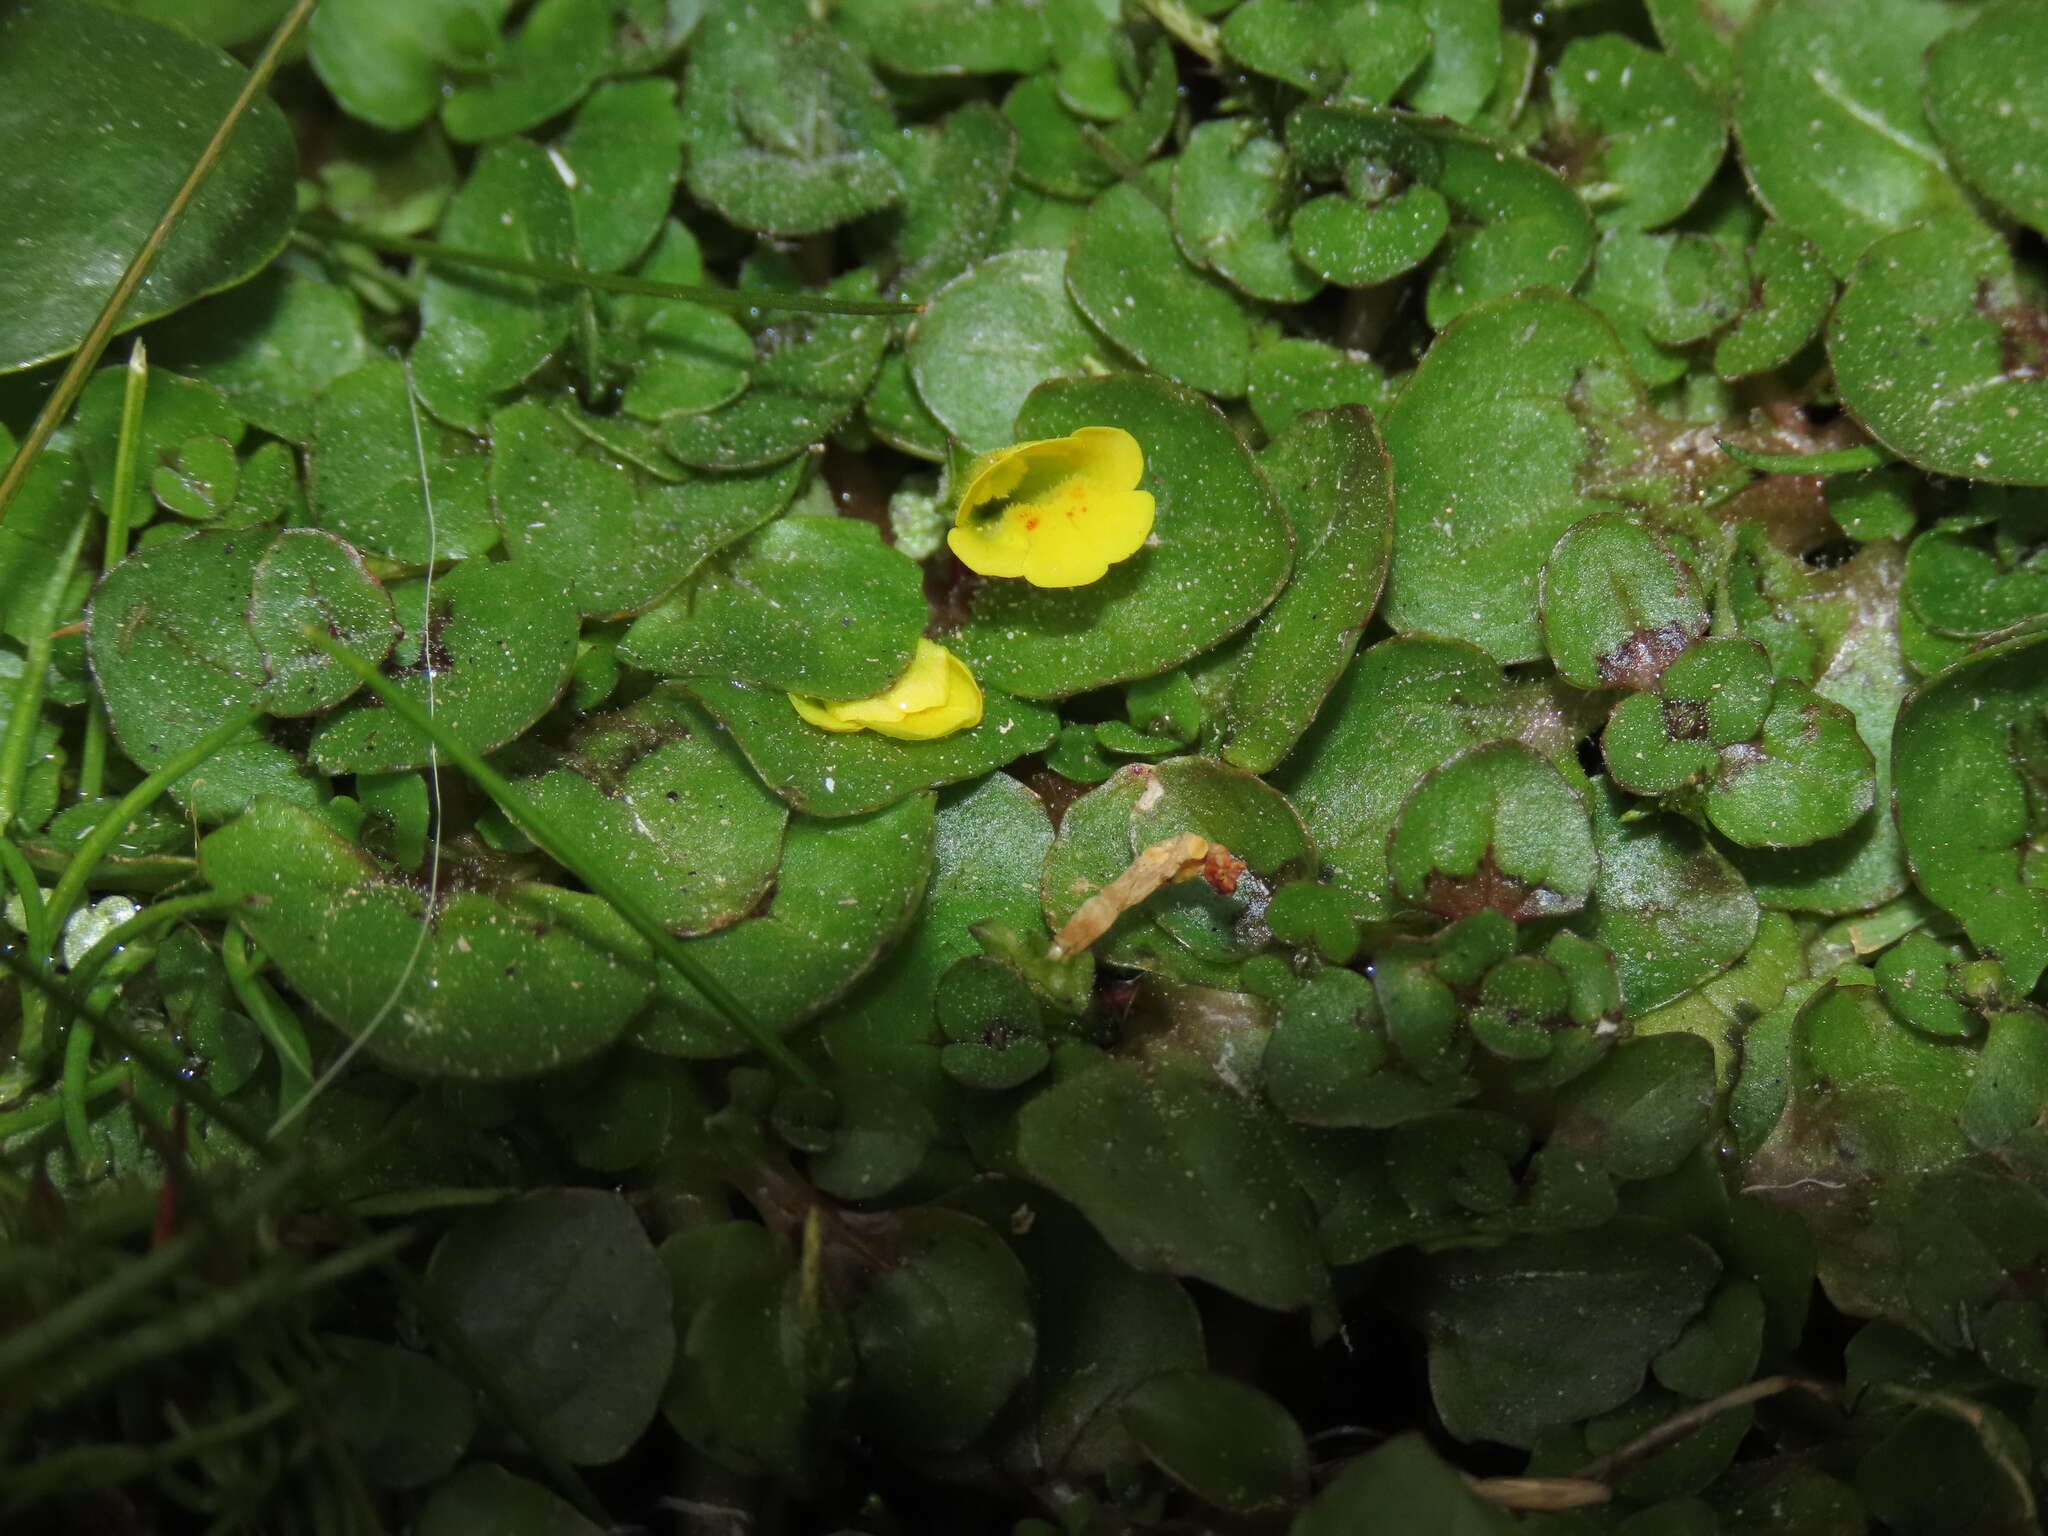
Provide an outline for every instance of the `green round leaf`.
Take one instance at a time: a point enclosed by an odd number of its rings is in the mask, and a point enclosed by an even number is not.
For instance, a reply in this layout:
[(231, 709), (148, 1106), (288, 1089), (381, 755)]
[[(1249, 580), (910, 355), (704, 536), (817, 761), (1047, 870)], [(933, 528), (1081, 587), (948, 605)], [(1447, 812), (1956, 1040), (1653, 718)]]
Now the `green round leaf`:
[(902, 195), (901, 178), (880, 145), (895, 127), (886, 97), (865, 64), (831, 32), (816, 24), (799, 0), (719, 0), (702, 26), (684, 77), (682, 108), (689, 188), (698, 198), (741, 227), (783, 236), (816, 233), (894, 204)]
[(1449, 918), (1491, 907), (1516, 921), (1577, 910), (1592, 890), (1598, 865), (1583, 803), (1555, 768), (1531, 749), (1518, 743), (1500, 743), (1467, 750), (1432, 771), (1406, 798), (1388, 841), (1388, 864), (1396, 892), (1409, 903)]
[(487, 1529), (501, 1536), (600, 1536), (600, 1528), (582, 1516), (574, 1507), (544, 1487), (486, 1462), (471, 1462), (435, 1490), (419, 1514), (415, 1529), (418, 1536), (463, 1536)]
[(1924, 470), (1981, 480), (2048, 485), (2048, 398), (2040, 387), (2042, 345), (2034, 312), (2002, 239), (1970, 217), (1936, 218), (1871, 246), (1836, 308), (1828, 333), (1829, 353), (1846, 406), (1881, 443)]
[[(1117, 181), (1117, 172), (1089, 140), (1089, 133), (1099, 132), (1113, 152), (1138, 165), (1149, 159), (1171, 129), (1179, 101), (1179, 76), (1171, 45), (1163, 38), (1156, 42), (1144, 62), (1144, 80), (1134, 105), (1103, 126), (1088, 122), (1064, 102), (1053, 75), (1039, 73), (1019, 82), (1004, 99), (1001, 110), (1018, 135), (1017, 174), (1028, 184), (1056, 198), (1086, 199)], [(1099, 19), (1084, 24), (1100, 27)]]
[(1414, 185), (1381, 202), (1369, 206), (1337, 193), (1314, 198), (1297, 209), (1289, 226), (1294, 252), (1303, 266), (1330, 281), (1349, 287), (1366, 287), (1388, 282), (1418, 266), (1436, 250), (1450, 226), (1450, 210), (1442, 194), (1429, 185)]
[(1603, 514), (1576, 523), (1558, 540), (1543, 567), (1540, 602), (1544, 643), (1561, 677), (1581, 688), (1651, 688), (1671, 660), (1706, 632), (1710, 617), (1698, 577), (1662, 540), (1631, 519)]
[(1236, 1513), (1287, 1506), (1299, 1497), (1308, 1480), (1308, 1449), (1298, 1424), (1284, 1408), (1265, 1393), (1234, 1378), (1208, 1372), (1162, 1374), (1142, 1384), (1123, 1401), (1122, 1419), (1146, 1455), (1177, 1481), (1211, 1505)]
[(1017, 1118), (1017, 1153), (1024, 1172), (1074, 1203), (1112, 1247), (1137, 1268), (1199, 1277), (1256, 1304), (1286, 1311), (1310, 1305), (1324, 1295), (1329, 1284), (1306, 1197), (1293, 1185), (1268, 1122), (1199, 1068), (1169, 1059), (1149, 1072), (1132, 1062), (1103, 1059), (1060, 1080), (1030, 1101)]
[[(192, 309), (155, 329), (150, 338), (151, 360), (218, 388), (252, 424), (295, 443), (305, 443), (312, 431), (314, 401), (335, 379), (362, 366), (369, 354), (358, 304), (347, 289), (274, 267), (240, 289)], [(145, 410), (151, 414), (166, 375), (152, 371)]]
[[(711, 409), (664, 416), (662, 445), (683, 463), (706, 469), (733, 470), (764, 467), (787, 459), (831, 434), (852, 414), (872, 382), (891, 333), (886, 317), (838, 315), (794, 315), (756, 336), (751, 383), (742, 394)], [(876, 293), (873, 274), (861, 269), (836, 278), (824, 291), (837, 297), (870, 298)]]
[(405, 369), (396, 362), (373, 361), (334, 381), (316, 401), (309, 458), (309, 500), (317, 523), (365, 552), (410, 565), (475, 556), (489, 550), (499, 540), (487, 486), (489, 462), (477, 440), (418, 413), (418, 437)]
[(467, 1217), (438, 1242), (427, 1270), (426, 1287), (475, 1350), (492, 1364), (507, 1392), (522, 1403), (559, 1453), (580, 1464), (603, 1464), (625, 1454), (653, 1418), (676, 1348), (669, 1280), (630, 1204), (615, 1192), (564, 1189), (535, 1192)]
[[(573, 290), (539, 281), (443, 263), (431, 264), (419, 298), (421, 330), (412, 352), (413, 378), (421, 403), (448, 424), (481, 434), (493, 399), (527, 380), (567, 337), (575, 309)], [(539, 146), (517, 139), (488, 147), (450, 204), (437, 235), (444, 244), (493, 256), (566, 267), (575, 261), (575, 225), (569, 194), (553, 163)]]
[(1022, 0), (999, 0), (966, 8), (944, 0), (850, 0), (835, 13), (835, 22), (846, 36), (888, 69), (911, 76), (977, 74), (1032, 73), (1049, 63), (1050, 49), (1046, 18), (1039, 7)]
[(1157, 379), (1129, 376), (1046, 385), (1033, 395), (1017, 421), (1020, 438), (1058, 437), (1090, 424), (1122, 427), (1136, 438), (1147, 460), (1141, 486), (1156, 498), (1156, 526), (1145, 547), (1090, 586), (1042, 590), (1018, 581), (983, 581), (974, 595), (971, 615), (948, 640), (981, 681), (1028, 698), (1058, 698), (1117, 681), (1156, 674), (1205, 649), (1249, 621), (1277, 597), (1291, 564), (1291, 537), (1270, 486), (1219, 410), (1199, 397)]
[[(152, 545), (129, 556), (102, 580), (89, 611), (87, 639), (94, 675), (122, 750), (138, 765), (152, 769), (217, 727), (226, 708), (258, 703), (267, 680), (264, 655), (246, 621), (253, 578), (268, 542), (261, 531), (204, 533)], [(296, 756), (253, 727), (172, 788), (200, 820), (216, 823), (240, 812), (259, 794), (277, 795), (307, 807), (319, 803), (325, 793)]]
[(495, 894), (472, 891), (445, 896), (428, 912), (415, 885), (386, 875), (369, 857), (311, 812), (265, 796), (251, 810), (201, 843), (201, 867), (213, 888), (240, 901), (237, 917), (301, 996), (346, 1034), (363, 1038), (368, 1055), (409, 1076), (487, 1080), (533, 1076), (594, 1054), (616, 1038), (651, 990), (643, 944), (599, 899), (545, 884), (510, 884)]
[(327, 709), (351, 696), (361, 684), (355, 674), (312, 644), (304, 632), (311, 625), (372, 663), (383, 661), (398, 635), (391, 597), (368, 572), (360, 555), (341, 540), (309, 528), (281, 532), (264, 552), (251, 577), (247, 623), (268, 675), (263, 694), (266, 710), (279, 716), (307, 716)]
[(2041, 89), (2048, 81), (2048, 18), (2024, 0), (2006, 0), (1983, 9), (1972, 19), (1940, 39), (1927, 53), (1925, 84), (1926, 114), (1945, 151), (1966, 179), (2013, 217), (2039, 228), (2048, 223), (2048, 116), (2041, 106)]
[(479, 71), (487, 67), (498, 42), (497, 29), (505, 8), (494, 0), (434, 0), (397, 10), (380, 0), (332, 0), (315, 11), (308, 30), (312, 63), (321, 80), (350, 115), (385, 130), (401, 131), (418, 126), (433, 114), (441, 100), (444, 69)]
[(928, 1206), (904, 1213), (893, 1239), (893, 1263), (870, 1280), (849, 1314), (860, 1369), (852, 1406), (879, 1439), (926, 1452), (957, 1450), (978, 1438), (1032, 1368), (1036, 1338), (1028, 1281), (1022, 1265), (995, 1233), (971, 1216)]
[[(1428, 287), (1426, 305), (1430, 325), (1441, 328), (1471, 308), (1535, 285), (1572, 286), (1584, 271), (1593, 250), (1593, 220), (1579, 197), (1549, 169), (1484, 137), (1447, 124), (1390, 111), (1354, 107), (1308, 105), (1289, 117), (1287, 140), (1305, 166), (1318, 175), (1376, 182), (1394, 175), (1433, 187), (1447, 205), (1457, 229)], [(1413, 227), (1425, 235), (1434, 222), (1418, 204)]]
[(761, 779), (798, 809), (818, 816), (845, 816), (880, 809), (921, 790), (975, 778), (1049, 745), (1055, 733), (1057, 718), (1043, 706), (985, 690), (983, 721), (969, 730), (926, 741), (899, 741), (872, 731), (832, 734), (801, 719), (782, 691), (699, 676), (689, 686), (733, 734)]
[(1219, 683), (1225, 760), (1255, 772), (1268, 772), (1280, 762), (1310, 725), (1349, 662), (1377, 603), (1392, 550), (1393, 483), (1386, 451), (1370, 414), (1360, 407), (1311, 412), (1264, 448), (1259, 459), (1280, 498), (1295, 533), (1297, 550), (1294, 574), (1279, 598), (1231, 648), (1227, 674)]
[(1085, 377), (1098, 360), (1115, 357), (1104, 338), (1092, 328), (1068, 294), (1064, 251), (1012, 250), (989, 258), (937, 291), (911, 333), (907, 356), (918, 394), (939, 422), (972, 452), (987, 452), (1016, 441), (1016, 416), (1031, 392), (1049, 379)]
[(1066, 265), (1066, 282), (1077, 306), (1111, 340), (1148, 367), (1190, 387), (1228, 398), (1244, 394), (1251, 344), (1249, 320), (1233, 292), (1190, 265), (1175, 241), (1172, 225), (1162, 206), (1136, 184), (1121, 184), (1100, 195), (1089, 212)]
[(781, 856), (786, 807), (763, 787), (717, 724), (686, 700), (663, 690), (621, 713), (588, 722), (581, 731), (572, 767), (557, 769), (525, 784), (524, 791), (549, 820), (587, 850), (590, 863), (637, 897), (671, 932), (690, 935), (726, 926), (746, 916), (768, 889)]
[(1706, 187), (1722, 159), (1726, 133), (1720, 112), (1677, 61), (1612, 32), (1569, 42), (1552, 78), (1552, 88), (1574, 180), (1609, 228), (1654, 229), (1683, 214)]
[(1838, 275), (1845, 275), (1873, 240), (1964, 202), (1929, 131), (1920, 100), (1921, 57), (1930, 45), (1960, 18), (1958, 12), (1933, 0), (1780, 0), (1761, 6), (1740, 40), (1736, 127), (1749, 182), (1768, 212), (1792, 230), (1814, 241)]
[(487, 77), (457, 87), (442, 104), (441, 119), (450, 137), (462, 143), (478, 143), (531, 129), (577, 104), (605, 64), (612, 31), (612, 7), (604, 0), (537, 0), (511, 38), (495, 51)]
[(1426, 772), (1463, 747), (1526, 733), (1550, 751), (1569, 751), (1575, 733), (1554, 737), (1549, 726), (1560, 714), (1556, 700), (1539, 685), (1509, 686), (1490, 657), (1463, 643), (1418, 636), (1383, 641), (1360, 655), (1331, 693), (1312, 728), (1276, 779), (1296, 804), (1321, 850), (1328, 877), (1361, 900), (1365, 915), (1383, 915), (1392, 908), (1386, 857), (1387, 838), (1407, 792)]
[(1442, 335), (1385, 417), (1386, 441), (1396, 469), (1395, 551), (1384, 610), (1394, 629), (1470, 640), (1505, 663), (1541, 655), (1537, 586), (1542, 566), (1560, 537), (1585, 515), (1584, 471), (1606, 419), (1640, 414), (1634, 382), (1619, 342), (1596, 312), (1560, 293), (1534, 292), (1474, 311)]
[[(933, 797), (921, 794), (869, 815), (828, 821), (795, 815), (788, 825), (775, 891), (764, 911), (718, 932), (687, 941), (693, 954), (768, 1030), (787, 1030), (845, 995), (913, 921), (933, 863)], [(739, 1054), (750, 1042), (688, 984), (664, 977), (664, 997), (635, 1027), (635, 1043), (664, 1054), (711, 1058)]]
[(332, 1335), (324, 1341), (343, 1363), (323, 1400), (342, 1439), (347, 1442), (366, 1478), (381, 1488), (409, 1488), (437, 1481), (454, 1468), (475, 1435), (478, 1415), (470, 1392), (460, 1379), (427, 1355), (362, 1338)]
[(1758, 932), (1758, 904), (1727, 859), (1676, 816), (1621, 818), (1629, 803), (1607, 783), (1596, 780), (1591, 802), (1599, 872), (1589, 904), (1574, 926), (1612, 952), (1630, 1017), (1637, 1016), (1702, 984), (1742, 959)]
[(711, 562), (687, 591), (635, 621), (623, 642), (622, 657), (632, 664), (670, 676), (695, 675), (750, 683), (836, 700), (864, 699), (888, 688), (908, 667), (927, 616), (918, 566), (880, 538), (875, 525), (855, 518), (791, 515), (777, 519)]
[(1784, 364), (1817, 335), (1834, 297), (1834, 285), (1816, 245), (1779, 222), (1771, 222), (1759, 234), (1749, 254), (1753, 302), (1716, 345), (1713, 362), (1718, 375), (1729, 380), (1763, 372)]
[(1408, 1294), (1430, 1338), (1430, 1383), (1446, 1428), (1460, 1437), (1531, 1446), (1547, 1430), (1618, 1407), (1640, 1389), (1651, 1360), (1673, 1343), (1713, 1290), (1722, 1265), (1711, 1248), (1694, 1236), (1639, 1218), (1622, 1218), (1594, 1231), (1517, 1238), (1490, 1249), (1448, 1251), (1416, 1259), (1407, 1274)]
[[(141, 245), (246, 80), (244, 67), (172, 26), (72, 0), (23, 0), (0, 17), (0, 197), (12, 230), (9, 259), (0, 266), (0, 374), (67, 354), (76, 347), (105, 303), (116, 276)], [(128, 328), (255, 274), (282, 248), (293, 216), (294, 153), (285, 118), (273, 102), (259, 98), (245, 116), (222, 157), (119, 319)]]
[(620, 271), (647, 249), (661, 230), (679, 177), (682, 130), (671, 84), (662, 79), (636, 79), (601, 85), (585, 102), (555, 151), (572, 175), (569, 188), (579, 262), (586, 270), (603, 273)]
[(1248, 399), (1253, 414), (1269, 436), (1278, 437), (1295, 418), (1311, 410), (1334, 409), (1348, 405), (1381, 406), (1390, 393), (1383, 370), (1364, 353), (1348, 352), (1303, 337), (1285, 337), (1256, 349), (1250, 365)]
[[(479, 751), (489, 751), (517, 737), (551, 707), (566, 685), (575, 653), (577, 626), (574, 605), (561, 590), (517, 563), (489, 564), (472, 560), (432, 584), (409, 583), (392, 593), (401, 630), (394, 683), (443, 726)], [(312, 759), (331, 772), (385, 772), (425, 765), (432, 755), (428, 739), (376, 703), (362, 700), (327, 718), (309, 746)]]
[(2042, 709), (2048, 694), (2048, 638), (2038, 633), (1978, 651), (1910, 694), (1900, 712), (1892, 755), (1901, 830), (1918, 886), (1957, 917), (1977, 947), (1997, 956), (2018, 989), (2030, 990), (2048, 966), (2048, 870), (2041, 857), (2037, 783), (2043, 754)]
[(1718, 831), (1742, 846), (1778, 848), (1806, 845), (1841, 833), (1873, 807), (1875, 791), (1874, 762), (1849, 710), (1794, 682), (1780, 681), (1769, 713), (1754, 744), (1744, 743), (1723, 749), (1716, 775), (1707, 792), (1706, 813)]
[(1252, 297), (1276, 303), (1302, 303), (1315, 296), (1321, 285), (1295, 259), (1282, 217), (1291, 200), (1292, 166), (1281, 143), (1260, 133), (1250, 120), (1220, 119), (1198, 125), (1174, 167), (1172, 187), (1172, 220), (1180, 246), (1191, 260), (1209, 268)]
[(798, 476), (793, 466), (731, 475), (700, 476), (678, 484), (654, 476), (629, 460), (611, 453), (578, 429), (571, 406), (552, 408), (528, 399), (499, 412), (492, 420), (491, 488), (514, 562), (551, 587), (569, 592), (584, 615), (619, 617), (647, 608), (664, 596), (718, 549), (779, 513), (795, 491)]

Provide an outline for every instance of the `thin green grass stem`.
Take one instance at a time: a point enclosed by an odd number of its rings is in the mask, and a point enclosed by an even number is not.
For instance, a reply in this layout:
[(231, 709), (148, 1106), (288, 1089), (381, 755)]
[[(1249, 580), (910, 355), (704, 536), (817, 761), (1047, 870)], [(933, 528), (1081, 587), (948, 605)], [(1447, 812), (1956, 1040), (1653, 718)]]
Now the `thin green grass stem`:
[(311, 1264), (276, 1259), (250, 1281), (217, 1291), (93, 1347), (72, 1352), (39, 1373), (31, 1392), (37, 1404), (52, 1409), (168, 1356), (221, 1336), (274, 1304), (295, 1296), (314, 1294), (359, 1271), (377, 1265), (418, 1236), (413, 1229), (399, 1226)]
[(559, 264), (529, 261), (447, 246), (437, 242), (382, 234), (329, 220), (310, 217), (299, 220), (301, 230), (329, 238), (355, 242), (379, 251), (599, 291), (671, 299), (739, 312), (776, 310), (855, 316), (892, 316), (918, 313), (922, 307), (911, 300), (850, 299), (808, 292), (727, 289), (704, 285), (676, 284), (615, 274), (598, 274)]
[(98, 1488), (111, 1488), (260, 1432), (300, 1406), (298, 1394), (288, 1393), (249, 1410), (223, 1418), (152, 1446), (101, 1444), (66, 1447), (0, 1473), (0, 1513), (13, 1516), (42, 1500), (57, 1495), (75, 1496)]
[[(47, 1095), (14, 1109), (0, 1112), (0, 1140), (10, 1139), (38, 1131), (58, 1122), (65, 1110), (59, 1096)], [(102, 1069), (88, 1078), (84, 1086), (84, 1097), (89, 1104), (125, 1087), (132, 1079), (132, 1071), (128, 1063), (122, 1062)]]
[[(137, 1068), (158, 1080), (175, 1096), (206, 1115), (271, 1163), (279, 1162), (285, 1154), (260, 1128), (211, 1090), (165, 1061), (119, 1016), (97, 1007), (58, 977), (9, 948), (0, 945), (0, 966), (68, 1011), (87, 1020)], [(5, 1358), (4, 1339), (0, 1339), (0, 1362)]]
[(61, 1088), (59, 1098), (65, 1130), (75, 1173), (82, 1180), (89, 1180), (94, 1159), (87, 1103), (88, 1078), (95, 1035), (89, 1022), (79, 1021), (73, 1023), (66, 1036)]
[[(188, 917), (224, 912), (235, 906), (234, 900), (208, 892), (156, 903), (101, 936), (71, 971), (72, 988), (91, 997), (102, 973), (135, 942)], [(63, 1118), (74, 1163), (81, 1178), (88, 1177), (92, 1158), (89, 1112), (91, 1057), (96, 1034), (90, 1021), (71, 1021), (66, 1036), (60, 1095)], [(106, 1000), (93, 999), (102, 1010), (110, 1006), (115, 984), (109, 986)]]
[(609, 904), (647, 941), (654, 951), (790, 1077), (805, 1084), (816, 1084), (816, 1074), (775, 1035), (764, 1028), (732, 993), (699, 963), (632, 891), (621, 886), (476, 751), (444, 728), (375, 668), (313, 625), (304, 630), (310, 642), (348, 667), (401, 720), (424, 735), (484, 790), (525, 834)]
[(118, 326), (120, 318), (199, 190), (220, 161), (237, 125), (265, 90), (318, 0), (298, 0), (280, 21), (236, 97), (157, 222), (125, 268), (0, 480), (0, 523), (36, 461), (76, 401)]
[(300, 1022), (259, 974), (245, 934), (231, 925), (222, 937), (221, 954), (230, 988), (279, 1058), (279, 1119), (272, 1131), (279, 1134), (295, 1118), (311, 1090), (313, 1078), (311, 1050)]
[[(145, 343), (138, 337), (131, 349), (125, 377), (113, 486), (109, 499), (101, 571), (110, 570), (125, 557), (132, 517), (133, 484), (140, 447), (140, 421), (147, 393), (148, 365)], [(103, 786), (110, 725), (103, 702), (96, 697), (89, 702), (84, 740), (81, 752), (78, 788), (80, 800), (98, 799)]]
[(53, 632), (82, 544), (87, 520), (82, 518), (74, 527), (50, 575), (34, 599), (25, 620), (28, 636), (21, 675), (15, 686), (5, 740), (0, 742), (0, 836), (10, 832), (20, 811), (55, 638)]
[(251, 705), (231, 715), (201, 739), (171, 757), (126, 793), (80, 842), (73, 857), (54, 886), (47, 907), (51, 947), (59, 941), (65, 923), (98, 864), (135, 819), (171, 787), (256, 722), (263, 711)]
[(44, 891), (27, 859), (11, 839), (0, 837), (0, 869), (20, 897), (23, 911), (23, 932), (30, 952), (39, 955), (48, 953), (49, 949)]
[(0, 1338), (0, 1380), (14, 1381), (59, 1353), (93, 1336), (124, 1307), (169, 1281), (210, 1243), (263, 1214), (303, 1171), (298, 1161), (289, 1161), (260, 1173), (220, 1211), (221, 1226), (193, 1225), (49, 1311)]

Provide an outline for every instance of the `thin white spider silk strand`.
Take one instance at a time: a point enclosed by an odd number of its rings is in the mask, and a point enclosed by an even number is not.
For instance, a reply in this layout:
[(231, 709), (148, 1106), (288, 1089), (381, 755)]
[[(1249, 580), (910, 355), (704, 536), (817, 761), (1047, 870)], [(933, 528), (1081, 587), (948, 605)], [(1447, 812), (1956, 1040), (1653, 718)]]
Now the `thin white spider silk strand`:
[[(431, 832), (427, 878), (420, 923), (410, 954), (392, 988), (375, 1013), (297, 1103), (281, 1114), (271, 1129), (274, 1136), (308, 1110), (389, 1017), (415, 973), (431, 930), (442, 855), (441, 801), (438, 779), (438, 750), (430, 737), (427, 744), (427, 784)], [(430, 719), (435, 717), (438, 684), (431, 641), (432, 597), (435, 565), (438, 557), (438, 529), (426, 459), (420, 410), (409, 359), (402, 359), (411, 429), (428, 540), (418, 631), (422, 670), (425, 681), (425, 710)]]

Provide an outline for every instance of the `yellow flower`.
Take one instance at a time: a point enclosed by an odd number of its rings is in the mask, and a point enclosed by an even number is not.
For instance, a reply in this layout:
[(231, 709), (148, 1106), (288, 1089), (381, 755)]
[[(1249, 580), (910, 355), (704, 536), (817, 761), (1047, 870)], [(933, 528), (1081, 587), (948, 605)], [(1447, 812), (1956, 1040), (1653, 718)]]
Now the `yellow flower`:
[(929, 740), (976, 726), (984, 716), (982, 692), (966, 665), (944, 647), (920, 637), (911, 665), (889, 689), (868, 698), (840, 703), (789, 693), (790, 701), (802, 718), (824, 730), (843, 733), (869, 729), (900, 740)]
[(969, 479), (948, 538), (950, 548), (968, 568), (983, 576), (1020, 577), (1039, 587), (1074, 587), (1100, 580), (1110, 565), (1136, 554), (1153, 528), (1154, 496), (1137, 488), (1144, 469), (1143, 451), (1130, 433), (1114, 427), (1083, 427), (1067, 437), (1021, 443), (997, 451), (979, 461)]

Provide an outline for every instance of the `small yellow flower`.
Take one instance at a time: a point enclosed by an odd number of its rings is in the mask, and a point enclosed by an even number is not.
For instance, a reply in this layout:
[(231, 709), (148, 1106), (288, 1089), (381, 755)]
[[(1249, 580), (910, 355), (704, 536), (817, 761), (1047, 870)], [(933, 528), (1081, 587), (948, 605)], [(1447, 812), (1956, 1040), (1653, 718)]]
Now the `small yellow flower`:
[(1067, 437), (1019, 443), (984, 457), (970, 476), (947, 541), (954, 554), (973, 571), (983, 576), (1020, 577), (1039, 587), (1074, 587), (1100, 580), (1110, 565), (1136, 554), (1153, 528), (1154, 496), (1137, 488), (1144, 469), (1144, 455), (1134, 436), (1119, 428), (1085, 426)]
[(882, 735), (901, 740), (929, 740), (976, 726), (983, 717), (983, 694), (968, 668), (945, 647), (919, 638), (911, 665), (891, 687), (869, 698), (838, 703), (791, 693), (789, 699), (802, 719), (825, 730), (842, 733), (871, 729)]

